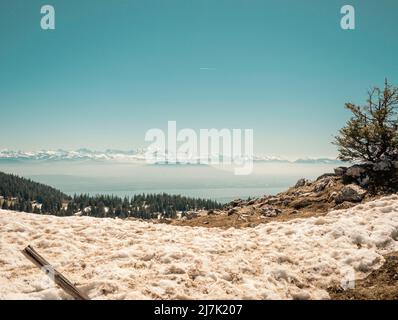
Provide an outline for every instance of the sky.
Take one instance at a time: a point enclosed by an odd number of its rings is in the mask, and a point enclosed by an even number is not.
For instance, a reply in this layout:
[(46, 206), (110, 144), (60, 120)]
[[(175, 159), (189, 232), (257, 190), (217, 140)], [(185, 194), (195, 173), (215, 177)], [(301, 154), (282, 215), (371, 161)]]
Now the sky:
[[(113, 149), (129, 150), (145, 146), (144, 133), (151, 128), (167, 129), (167, 120), (176, 120), (178, 128), (227, 128), (254, 129), (254, 153), (290, 157), (315, 156), (335, 156), (337, 151), (330, 141), (351, 115), (344, 108), (344, 102), (364, 103), (367, 90), (374, 85), (382, 85), (385, 77), (398, 86), (397, 0), (305, 0), (301, 1), (291, 0), (114, 0), (45, 0), (1, 0), (0, 5), (0, 149), (22, 150), (91, 148), (96, 150)], [(353, 5), (356, 11), (356, 30), (340, 29), (340, 8), (347, 3)], [(55, 7), (56, 30), (42, 30), (40, 9), (45, 3)]]

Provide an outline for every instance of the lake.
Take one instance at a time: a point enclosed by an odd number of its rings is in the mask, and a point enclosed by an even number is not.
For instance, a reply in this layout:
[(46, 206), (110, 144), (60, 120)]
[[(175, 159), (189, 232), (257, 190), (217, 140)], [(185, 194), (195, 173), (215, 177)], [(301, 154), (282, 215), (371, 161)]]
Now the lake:
[(326, 172), (332, 172), (336, 164), (322, 164), (282, 163), (255, 162), (252, 174), (245, 176), (237, 176), (233, 174), (233, 167), (220, 167), (197, 165), (150, 165), (143, 162), (129, 163), (88, 161), (23, 161), (14, 163), (0, 163), (0, 171), (16, 174), (29, 178), (35, 181), (50, 185), (70, 195), (75, 193), (102, 194), (112, 194), (120, 196), (129, 196), (139, 193), (162, 193), (179, 194), (194, 197), (210, 198), (222, 202), (227, 202), (237, 198), (259, 197), (268, 194), (275, 194), (286, 189), (290, 186), (294, 185), (299, 178), (313, 179)]

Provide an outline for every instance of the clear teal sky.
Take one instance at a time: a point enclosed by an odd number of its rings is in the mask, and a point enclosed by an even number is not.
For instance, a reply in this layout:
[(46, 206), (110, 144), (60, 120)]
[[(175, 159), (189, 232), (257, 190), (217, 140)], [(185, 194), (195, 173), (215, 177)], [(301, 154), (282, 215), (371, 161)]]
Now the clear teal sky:
[[(366, 92), (371, 85), (382, 84), (385, 76), (398, 86), (398, 0), (301, 0), (261, 0), (114, 0), (45, 0), (0, 0), (0, 148), (31, 150), (46, 148), (73, 149), (83, 147), (98, 149), (114, 148), (127, 149), (144, 146), (144, 136), (147, 129), (158, 127), (165, 128), (168, 120), (177, 120), (178, 127), (207, 128), (254, 128), (255, 153), (289, 156), (333, 156), (336, 150), (330, 143), (333, 136), (349, 116), (343, 107), (345, 101), (364, 102)], [(340, 30), (340, 7), (345, 4), (355, 5), (357, 27), (355, 31)], [(43, 31), (40, 27), (40, 7), (45, 4), (53, 4), (56, 11), (56, 31)]]

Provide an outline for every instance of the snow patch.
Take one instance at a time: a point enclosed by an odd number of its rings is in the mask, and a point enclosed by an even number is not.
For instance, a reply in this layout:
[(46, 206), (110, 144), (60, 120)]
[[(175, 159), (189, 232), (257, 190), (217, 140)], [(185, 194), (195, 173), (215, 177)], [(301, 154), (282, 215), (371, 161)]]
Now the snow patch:
[(263, 224), (254, 228), (221, 230), (216, 228), (182, 227), (144, 222), (105, 218), (94, 218), (85, 216), (59, 217), (0, 210), (0, 299), (70, 299), (62, 290), (49, 283), (46, 277), (20, 253), (28, 243), (34, 247), (60, 271), (93, 299), (325, 299), (329, 297), (326, 289), (333, 285), (355, 286), (355, 280), (363, 277), (383, 263), (383, 255), (398, 250), (398, 196), (394, 195), (348, 209), (333, 211), (324, 216)]

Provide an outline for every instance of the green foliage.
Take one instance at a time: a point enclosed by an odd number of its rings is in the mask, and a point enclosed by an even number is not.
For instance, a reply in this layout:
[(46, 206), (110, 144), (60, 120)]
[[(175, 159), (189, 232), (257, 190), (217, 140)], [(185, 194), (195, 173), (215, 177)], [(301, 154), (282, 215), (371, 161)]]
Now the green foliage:
[(339, 131), (339, 135), (335, 137), (334, 144), (338, 145), (339, 157), (343, 161), (377, 162), (385, 158), (394, 159), (398, 157), (398, 119), (397, 115), (398, 103), (398, 87), (394, 87), (388, 84), (386, 79), (383, 91), (375, 86), (368, 94), (367, 104), (363, 106), (358, 106), (352, 103), (346, 103), (346, 108), (352, 112), (352, 116), (345, 126)]
[(26, 211), (31, 212), (33, 211), (32, 202), (36, 201), (38, 203), (42, 204), (42, 212), (55, 213), (59, 210), (63, 201), (71, 199), (70, 197), (60, 191), (46, 185), (31, 181), (31, 180), (19, 177), (15, 175), (7, 174), (0, 172), (0, 196), (7, 198), (16, 198), (16, 201), (12, 201), (13, 205), (10, 207), (8, 203), (4, 202), (2, 206), (7, 206), (7, 208), (19, 211)]
[(212, 200), (186, 197), (179, 195), (171, 195), (164, 193), (160, 194), (140, 194), (134, 195), (130, 200), (128, 197), (122, 198), (111, 195), (101, 195), (91, 196), (86, 194), (74, 196), (68, 205), (67, 216), (80, 211), (82, 215), (101, 217), (117, 217), (121, 218), (134, 217), (145, 219), (155, 218), (159, 214), (166, 218), (175, 218), (178, 211), (185, 212), (191, 210), (208, 209), (217, 209), (223, 206), (217, 202)]
[[(0, 172), (0, 195), (7, 199), (15, 198), (12, 202), (4, 201), (1, 209), (9, 209), (19, 211), (50, 214), (61, 216), (70, 216), (78, 212), (82, 215), (98, 217), (117, 217), (121, 218), (134, 217), (145, 219), (155, 218), (159, 214), (166, 218), (175, 218), (178, 211), (183, 212), (190, 210), (195, 210), (204, 209), (208, 210), (222, 208), (221, 204), (215, 201), (205, 199), (185, 197), (180, 195), (170, 195), (165, 193), (159, 194), (144, 194), (134, 195), (131, 199), (127, 197), (122, 198), (111, 195), (101, 195), (91, 196), (87, 194), (74, 195), (70, 197), (55, 189), (14, 175), (5, 174)], [(41, 211), (37, 206), (31, 205), (35, 202), (42, 204)]]

